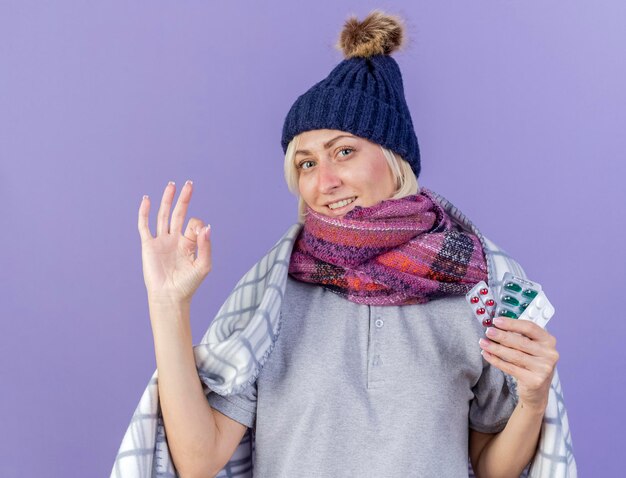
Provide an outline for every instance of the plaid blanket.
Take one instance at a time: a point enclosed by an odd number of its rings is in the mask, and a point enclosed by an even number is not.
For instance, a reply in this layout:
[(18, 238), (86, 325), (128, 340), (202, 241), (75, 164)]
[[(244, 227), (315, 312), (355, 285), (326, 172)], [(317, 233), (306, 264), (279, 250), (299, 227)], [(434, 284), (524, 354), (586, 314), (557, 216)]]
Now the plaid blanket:
[[(243, 276), (218, 312), (201, 341), (194, 349), (197, 368), (206, 395), (212, 392), (225, 396), (238, 393), (255, 381), (272, 350), (280, 327), (279, 315), (286, 283), (291, 251), (302, 225), (294, 224), (268, 253)], [(155, 371), (136, 408), (121, 444), (112, 469), (111, 478), (155, 478), (178, 477), (169, 452), (158, 398), (157, 375)], [(535, 478), (576, 478), (577, 474), (564, 398), (557, 369), (551, 383), (548, 405), (543, 420), (539, 446), (533, 459), (521, 476)], [(508, 271), (519, 277), (527, 277), (520, 265), (480, 233), (464, 214), (443, 197), (431, 191), (433, 196), (461, 227), (479, 237), (486, 255), (489, 277), (488, 284), (498, 296), (504, 274)], [(254, 435), (248, 430), (228, 463), (216, 476), (220, 478), (246, 478), (252, 476), (254, 448)], [(505, 374), (508, 386), (517, 398), (515, 378)], [(468, 461), (468, 477), (475, 476)]]

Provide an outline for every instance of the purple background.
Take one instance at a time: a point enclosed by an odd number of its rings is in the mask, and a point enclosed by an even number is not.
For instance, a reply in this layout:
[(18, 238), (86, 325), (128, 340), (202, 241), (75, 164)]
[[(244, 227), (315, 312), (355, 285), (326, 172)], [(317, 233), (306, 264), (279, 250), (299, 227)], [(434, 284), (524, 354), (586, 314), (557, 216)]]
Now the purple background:
[[(321, 78), (342, 58), (332, 47), (348, 13), (364, 15), (376, 6), (405, 16), (411, 45), (396, 57), (403, 71), (406, 93), (421, 147), (423, 170), (419, 183), (440, 192), (461, 208), (491, 239), (517, 257), (531, 278), (542, 284), (558, 310), (549, 330), (558, 338), (559, 366), (581, 476), (618, 476), (623, 470), (618, 457), (624, 440), (615, 422), (625, 423), (622, 410), (625, 326), (623, 311), (625, 204), (624, 172), (626, 111), (626, 4), (622, 1), (488, 1), (388, 2), (320, 0), (313, 2), (148, 2), (14, 1), (0, 3), (0, 198), (5, 226), (1, 237), (0, 424), (0, 477), (107, 476), (129, 419), (155, 366), (136, 221), (141, 195), (149, 194), (157, 204), (167, 180), (194, 179), (195, 191), (189, 213), (213, 224), (213, 270), (193, 300), (192, 323), (196, 343), (237, 279), (270, 248), (296, 218), (296, 202), (284, 183), (279, 140), (284, 116), (296, 97)], [(156, 203), (151, 212), (151, 230), (155, 230)]]

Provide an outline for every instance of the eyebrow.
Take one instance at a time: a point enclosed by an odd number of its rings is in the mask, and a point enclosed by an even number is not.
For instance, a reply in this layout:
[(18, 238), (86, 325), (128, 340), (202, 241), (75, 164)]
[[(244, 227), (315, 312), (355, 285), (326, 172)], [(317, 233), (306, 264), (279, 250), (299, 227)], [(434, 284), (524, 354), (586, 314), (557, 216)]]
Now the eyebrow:
[[(330, 147), (339, 139), (344, 137), (351, 138), (355, 138), (355, 136), (353, 135), (340, 135), (330, 140), (326, 143), (323, 146), (324, 149), (328, 149)], [(306, 150), (297, 150), (294, 155), (294, 157), (300, 154), (310, 155), (311, 153), (310, 151)]]

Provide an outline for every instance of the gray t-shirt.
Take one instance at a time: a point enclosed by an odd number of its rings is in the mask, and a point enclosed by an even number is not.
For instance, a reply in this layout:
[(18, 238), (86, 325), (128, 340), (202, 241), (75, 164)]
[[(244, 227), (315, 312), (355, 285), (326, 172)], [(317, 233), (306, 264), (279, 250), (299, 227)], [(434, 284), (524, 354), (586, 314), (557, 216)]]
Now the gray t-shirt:
[(401, 306), (372, 306), (356, 304), (319, 286), (300, 282), (288, 277), (282, 311), (282, 323), (275, 347), (255, 383), (240, 394), (226, 397), (211, 392), (208, 403), (216, 410), (253, 429), (255, 436), (254, 476), (258, 478), (301, 477), (431, 477), (467, 477), (468, 449), (468, 428), (487, 433), (496, 433), (503, 429), (515, 407), (515, 398), (508, 390), (503, 373), (482, 358), (478, 341), (485, 333), (462, 296), (438, 299), (425, 304)]

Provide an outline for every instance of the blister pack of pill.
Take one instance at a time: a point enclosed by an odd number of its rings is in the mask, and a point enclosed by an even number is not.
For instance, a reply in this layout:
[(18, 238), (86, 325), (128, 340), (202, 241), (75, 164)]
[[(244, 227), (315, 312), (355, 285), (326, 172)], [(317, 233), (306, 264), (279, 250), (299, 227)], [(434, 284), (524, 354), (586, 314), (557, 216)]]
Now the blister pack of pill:
[(466, 295), (466, 299), (477, 319), (486, 327), (493, 326), (492, 320), (496, 316), (502, 316), (516, 319), (533, 321), (543, 328), (554, 314), (555, 310), (543, 291), (540, 284), (513, 275), (507, 272), (504, 276), (501, 290), (497, 302), (494, 298), (492, 292), (486, 283), (482, 281), (475, 285)]
[(493, 295), (489, 287), (484, 281), (479, 281), (466, 295), (466, 299), (473, 311), (476, 318), (481, 322), (483, 326), (488, 327), (492, 326), (492, 319), (494, 318), (496, 310), (496, 303)]
[(504, 276), (500, 296), (498, 302), (498, 315), (516, 319), (520, 317), (526, 309), (542, 290), (541, 285), (531, 281), (517, 277), (507, 271)]

